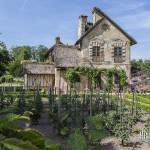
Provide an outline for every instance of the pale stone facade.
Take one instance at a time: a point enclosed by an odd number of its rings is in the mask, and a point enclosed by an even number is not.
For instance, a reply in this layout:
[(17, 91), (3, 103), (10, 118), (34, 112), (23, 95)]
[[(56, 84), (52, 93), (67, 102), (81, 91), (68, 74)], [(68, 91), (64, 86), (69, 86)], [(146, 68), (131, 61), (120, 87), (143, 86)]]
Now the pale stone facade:
[[(75, 44), (71, 46), (63, 44), (60, 40), (60, 38), (56, 38), (56, 42), (49, 50), (46, 55), (47, 59), (53, 63), (55, 70), (55, 86), (56, 88), (60, 87), (60, 89), (65, 91), (68, 87), (64, 72), (69, 68), (73, 68), (79, 66), (84, 66), (100, 68), (111, 68), (113, 67), (126, 69), (125, 70), (127, 74), (128, 80), (130, 80), (130, 46), (136, 44), (136, 41), (112, 20), (103, 12), (98, 8), (95, 7), (92, 12), (93, 16), (93, 23), (88, 22), (88, 17), (82, 14), (79, 18), (78, 35), (78, 39)], [(81, 76), (82, 79), (79, 84), (79, 89), (88, 88), (88, 80)]]

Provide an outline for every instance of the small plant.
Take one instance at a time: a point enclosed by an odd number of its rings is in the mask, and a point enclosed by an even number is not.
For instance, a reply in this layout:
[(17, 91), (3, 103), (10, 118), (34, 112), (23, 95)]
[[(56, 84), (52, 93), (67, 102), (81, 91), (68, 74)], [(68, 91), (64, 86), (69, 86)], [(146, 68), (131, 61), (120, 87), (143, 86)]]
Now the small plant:
[(37, 110), (33, 108), (32, 111), (31, 109), (32, 115), (30, 116), (32, 123), (32, 124), (37, 125), (39, 122), (40, 117), (40, 113), (38, 112), (37, 111)]
[(13, 138), (9, 138), (7, 139), (6, 139), (0, 142), (0, 149), (3, 150), (39, 150), (39, 149), (28, 141), (26, 142), (19, 139)]
[(121, 139), (121, 144), (124, 146), (126, 142), (130, 141), (129, 140), (130, 134), (131, 136), (132, 130), (133, 121), (132, 117), (130, 117), (127, 115), (121, 114), (123, 115), (120, 119), (119, 123), (115, 124), (117, 125), (115, 126), (113, 131), (117, 137)]
[(64, 137), (68, 135), (69, 135), (70, 130), (68, 129), (70, 128), (65, 127), (60, 130), (60, 135)]
[(149, 117), (145, 125), (145, 129), (148, 135), (147, 136), (147, 140), (149, 143), (150, 145), (150, 119)]
[(138, 134), (140, 134), (141, 130), (142, 129), (136, 128), (134, 130), (133, 128), (133, 133)]
[(88, 135), (88, 140), (89, 140), (91, 144), (97, 143), (96, 145), (98, 146), (101, 140), (109, 135), (106, 129), (105, 128), (104, 123), (104, 119), (102, 115), (95, 115), (97, 116), (89, 117), (87, 124), (88, 124), (88, 132), (89, 130)]
[(41, 113), (43, 109), (43, 105), (40, 94), (39, 89), (38, 87), (35, 94), (35, 108), (38, 113)]
[(5, 106), (5, 101), (4, 103), (5, 99), (4, 94), (5, 93), (1, 92), (0, 97), (0, 110), (2, 110)]
[(118, 122), (119, 122), (120, 116), (114, 111), (109, 111), (111, 112), (107, 113), (107, 115), (103, 117), (104, 119), (106, 129), (113, 133), (113, 130)]
[(25, 110), (26, 103), (25, 102), (24, 92), (23, 90), (20, 94), (17, 104), (18, 112), (19, 114), (23, 114)]
[(76, 129), (75, 133), (70, 136), (68, 140), (68, 148), (72, 150), (83, 150), (87, 148), (86, 140), (84, 136), (79, 129)]

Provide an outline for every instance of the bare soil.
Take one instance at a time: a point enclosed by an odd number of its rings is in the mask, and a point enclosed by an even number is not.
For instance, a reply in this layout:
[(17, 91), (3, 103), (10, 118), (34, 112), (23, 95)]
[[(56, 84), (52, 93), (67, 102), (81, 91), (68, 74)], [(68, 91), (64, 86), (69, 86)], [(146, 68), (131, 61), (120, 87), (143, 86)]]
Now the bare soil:
[[(133, 134), (130, 138), (130, 144), (129, 142), (126, 146), (122, 146), (120, 140), (115, 137), (110, 137), (106, 138), (101, 141), (101, 150), (150, 150), (150, 145), (148, 143), (144, 142), (141, 141), (139, 134)], [(54, 143), (59, 144), (64, 148), (65, 148), (66, 144), (66, 139), (65, 139), (61, 137), (56, 133), (52, 123), (51, 122), (48, 115), (48, 101), (45, 99), (43, 99), (44, 108), (44, 112), (43, 112), (40, 120), (38, 125), (31, 125), (30, 127), (37, 130), (42, 133), (45, 137), (51, 139)], [(137, 128), (142, 129), (144, 127), (144, 123), (138, 122), (134, 127), (136, 130)]]

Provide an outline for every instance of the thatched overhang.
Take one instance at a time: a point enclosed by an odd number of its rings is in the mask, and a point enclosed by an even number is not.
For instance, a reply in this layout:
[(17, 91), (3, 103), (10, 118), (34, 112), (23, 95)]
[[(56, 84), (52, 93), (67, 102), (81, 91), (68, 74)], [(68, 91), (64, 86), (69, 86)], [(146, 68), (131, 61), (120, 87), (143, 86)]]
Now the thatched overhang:
[(56, 68), (69, 68), (78, 66), (78, 65), (80, 61), (81, 55), (80, 57), (81, 53), (75, 46), (62, 45), (64, 46), (56, 47), (55, 52), (55, 56), (54, 60), (55, 58), (54, 63)]
[(24, 74), (34, 74), (39, 75), (37, 74), (41, 75), (42, 73), (42, 75), (49, 74), (55, 74), (55, 68), (54, 64), (44, 63), (46, 62), (40, 63), (36, 62), (26, 61), (27, 62), (22, 62), (23, 66)]

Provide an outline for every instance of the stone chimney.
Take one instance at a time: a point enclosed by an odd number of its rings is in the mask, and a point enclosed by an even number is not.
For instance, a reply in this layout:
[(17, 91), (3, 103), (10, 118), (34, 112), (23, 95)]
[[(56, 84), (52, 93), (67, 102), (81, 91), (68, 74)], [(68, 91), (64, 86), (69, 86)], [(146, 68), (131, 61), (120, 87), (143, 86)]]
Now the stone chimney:
[(80, 16), (79, 17), (78, 31), (78, 39), (85, 33), (85, 29), (87, 24), (87, 16), (83, 15), (82, 15)]
[(61, 44), (60, 37), (56, 37), (55, 40), (55, 44), (57, 45)]
[(99, 8), (95, 7), (94, 7), (92, 11), (93, 17), (93, 25), (98, 21), (102, 19), (103, 17), (102, 13), (101, 15), (101, 10)]

